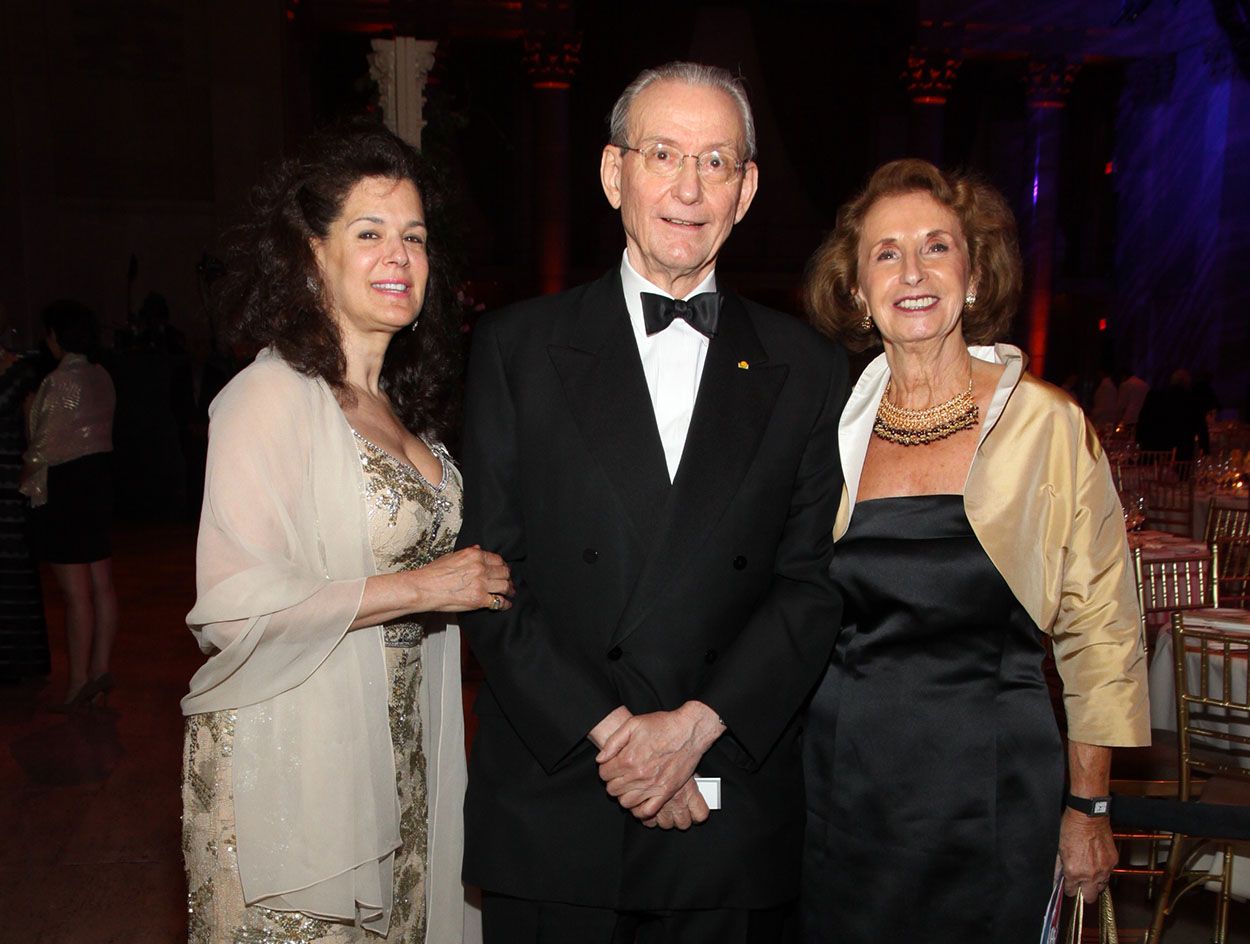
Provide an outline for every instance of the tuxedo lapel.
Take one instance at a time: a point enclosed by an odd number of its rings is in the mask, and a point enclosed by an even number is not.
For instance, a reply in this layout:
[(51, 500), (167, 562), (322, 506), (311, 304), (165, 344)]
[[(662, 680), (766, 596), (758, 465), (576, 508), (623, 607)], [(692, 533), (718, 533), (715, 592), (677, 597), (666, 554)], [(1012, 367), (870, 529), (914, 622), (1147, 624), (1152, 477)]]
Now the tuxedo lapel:
[(642, 543), (651, 543), (659, 515), (670, 490), (667, 467), (637, 347), (622, 293), (619, 271), (614, 271), (589, 287), (582, 299), (568, 345), (549, 345), (548, 352), (563, 387), (570, 410), (591, 451), (614, 488)]
[[(754, 457), (789, 369), (783, 364), (767, 364), (767, 354), (739, 297), (725, 291), (719, 331), (709, 345), (696, 402), (681, 461), (644, 569), (615, 632), (614, 642), (624, 638), (646, 614), (664, 586), (699, 549), (736, 494)], [(647, 419), (654, 428), (649, 410)]]

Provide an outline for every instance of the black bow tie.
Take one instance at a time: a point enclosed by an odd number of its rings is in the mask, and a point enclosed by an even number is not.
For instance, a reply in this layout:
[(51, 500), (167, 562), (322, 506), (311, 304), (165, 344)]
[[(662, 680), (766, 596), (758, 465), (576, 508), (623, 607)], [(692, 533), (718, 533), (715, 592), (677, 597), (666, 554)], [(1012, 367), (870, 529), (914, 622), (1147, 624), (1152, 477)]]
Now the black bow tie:
[(641, 297), (645, 329), (648, 336), (662, 331), (670, 325), (674, 318), (683, 319), (695, 329), (709, 338), (714, 337), (717, 332), (720, 307), (720, 297), (718, 293), (706, 292), (698, 294), (686, 300), (674, 299), (652, 293), (642, 292)]

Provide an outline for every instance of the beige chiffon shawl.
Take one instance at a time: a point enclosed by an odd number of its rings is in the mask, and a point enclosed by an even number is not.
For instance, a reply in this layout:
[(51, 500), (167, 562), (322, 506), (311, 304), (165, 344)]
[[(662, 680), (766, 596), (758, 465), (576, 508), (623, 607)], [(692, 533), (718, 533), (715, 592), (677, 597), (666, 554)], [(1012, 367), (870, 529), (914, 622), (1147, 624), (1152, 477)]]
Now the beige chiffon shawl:
[[(197, 600), (186, 621), (209, 660), (194, 676), (181, 706), (184, 714), (236, 710), (233, 766), (238, 866), (246, 903), (359, 924), (382, 935), (389, 926), (393, 892), (393, 852), (400, 844), (394, 761), (388, 721), (388, 685), (381, 632), (377, 626), (348, 632), (375, 564), (368, 538), (361, 466), (350, 426), (326, 383), (299, 374), (277, 355), (265, 350), (221, 392), (212, 405), (204, 501), (197, 547)], [(426, 622), (420, 702), (429, 788), (429, 862), (426, 884), (429, 941), (460, 942), (464, 926), (464, 891), (460, 878), (465, 767), (458, 628), (433, 615)]]
[[(1134, 580), (1120, 505), (1108, 463), (1095, 434), (1078, 405), (1060, 391), (1026, 373), (1024, 353), (1009, 344), (968, 348), (973, 357), (1005, 366), (990, 403), (964, 489), (964, 508), (977, 538), (1015, 596), (1041, 630), (1051, 636), (1061, 681), (1070, 739), (1104, 746), (1136, 746), (1150, 744), (1145, 658)], [(840, 423), (840, 451), (846, 483), (834, 533), (839, 539), (849, 526), (877, 407), (890, 374), (884, 353), (867, 367), (851, 393)]]

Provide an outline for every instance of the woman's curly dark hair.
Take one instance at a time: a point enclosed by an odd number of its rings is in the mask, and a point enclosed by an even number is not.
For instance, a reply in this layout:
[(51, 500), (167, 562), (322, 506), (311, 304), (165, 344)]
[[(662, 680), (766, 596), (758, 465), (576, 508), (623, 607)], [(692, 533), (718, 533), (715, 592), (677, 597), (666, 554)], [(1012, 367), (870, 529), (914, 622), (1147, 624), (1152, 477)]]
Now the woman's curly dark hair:
[(874, 172), (863, 190), (839, 209), (834, 230), (829, 233), (806, 267), (803, 295), (814, 325), (856, 352), (882, 343), (875, 326), (864, 327), (865, 308), (855, 295), (858, 284), (858, 255), (864, 222), (871, 208), (882, 198), (916, 192), (927, 193), (957, 216), (968, 246), (970, 270), (976, 281), (977, 303), (962, 312), (963, 338), (970, 344), (992, 344), (1006, 335), (1021, 298), (1022, 270), (1014, 216), (1002, 195), (988, 184), (968, 174), (944, 172), (931, 163), (917, 159), (901, 159), (883, 165)]
[(412, 147), (379, 124), (354, 122), (319, 131), (306, 141), (296, 156), (285, 161), (252, 192), (249, 219), (232, 233), (227, 273), (217, 300), (227, 334), (234, 339), (274, 348), (295, 370), (324, 380), (346, 401), (352, 400), (345, 381), (346, 362), (339, 328), (322, 301), (327, 297), (310, 240), (325, 238), (354, 186), (367, 176), (412, 182), (420, 195), (428, 229), (427, 251), (429, 274), (418, 328), (396, 332), (387, 349), (379, 381), (400, 420), (412, 432), (446, 442), (455, 427), (460, 359), (459, 316), (444, 248), (440, 243), (445, 196), (431, 167)]

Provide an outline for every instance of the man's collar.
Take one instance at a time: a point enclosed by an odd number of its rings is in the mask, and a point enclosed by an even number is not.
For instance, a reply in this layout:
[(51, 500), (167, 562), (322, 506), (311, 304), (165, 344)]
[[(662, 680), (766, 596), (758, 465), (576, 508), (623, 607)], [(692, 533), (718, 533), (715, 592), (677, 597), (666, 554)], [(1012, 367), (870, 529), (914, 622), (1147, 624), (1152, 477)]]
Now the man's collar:
[[(641, 293), (648, 292), (671, 298), (675, 296), (651, 282), (636, 271), (628, 259), (628, 250), (624, 250), (620, 270), (622, 287), (625, 303), (636, 332), (645, 338)], [(689, 298), (696, 294), (717, 291), (715, 269), (684, 297)]]

